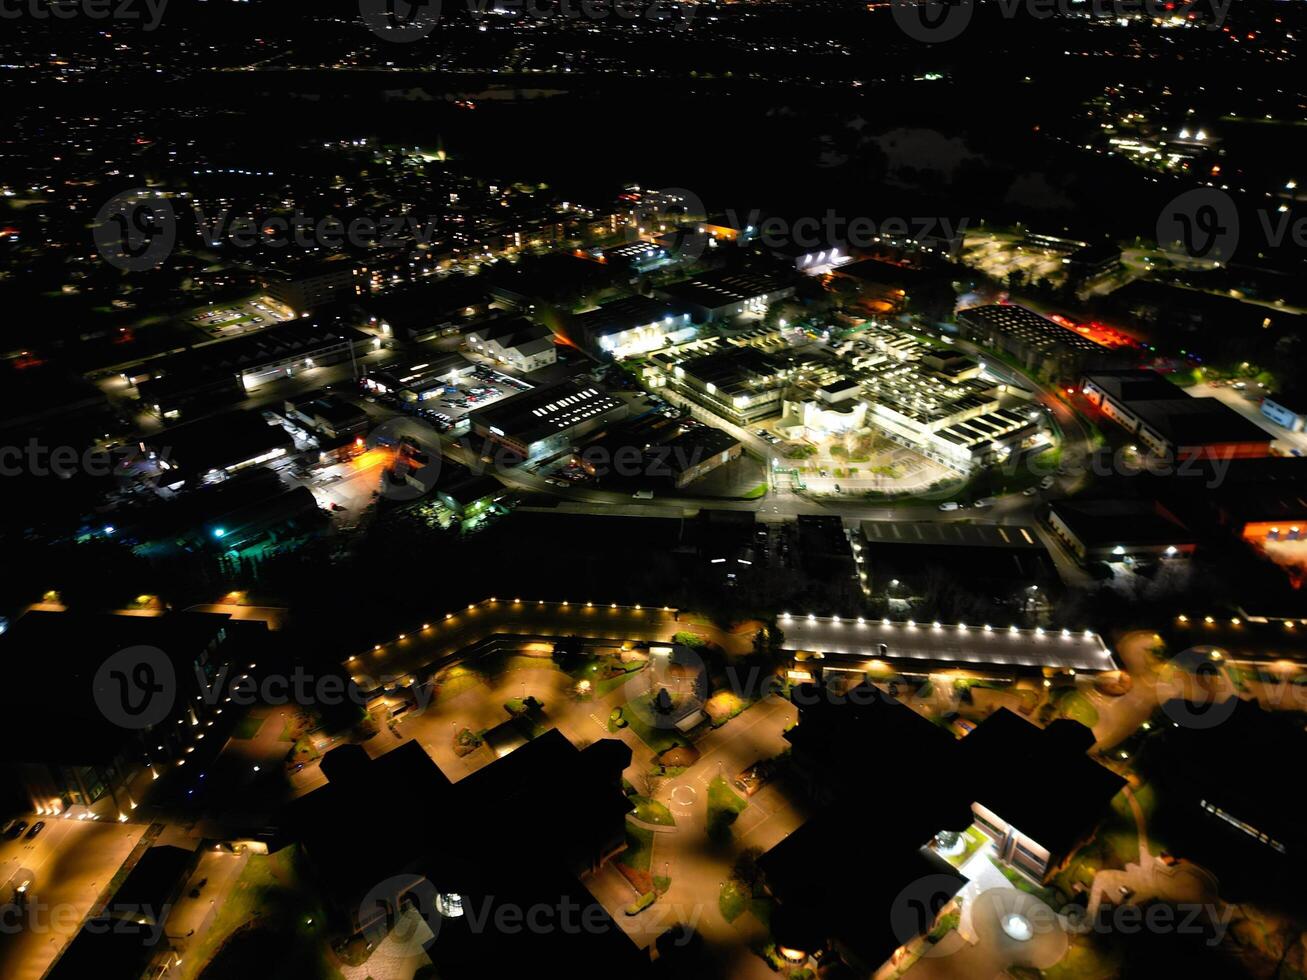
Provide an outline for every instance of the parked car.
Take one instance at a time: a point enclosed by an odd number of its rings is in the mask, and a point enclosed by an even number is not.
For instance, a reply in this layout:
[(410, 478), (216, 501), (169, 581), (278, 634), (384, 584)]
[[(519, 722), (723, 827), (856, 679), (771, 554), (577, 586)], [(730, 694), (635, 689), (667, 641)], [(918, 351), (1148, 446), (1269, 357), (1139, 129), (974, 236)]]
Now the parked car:
[(942, 512), (950, 512), (959, 510), (961, 505), (955, 501), (949, 501), (939, 504), (938, 509)]
[(984, 497), (979, 499), (974, 502), (974, 507), (982, 509), (992, 506), (995, 502), (996, 498), (992, 497)]
[(1054, 486), (1055, 480), (1053, 476), (1049, 475), (1041, 479), (1039, 485), (1040, 489), (1048, 490)]
[(6, 839), (17, 839), (28, 826), (27, 820), (15, 820), (10, 823), (4, 835)]
[(36, 837), (45, 826), (45, 821), (38, 821), (34, 824), (33, 824), (26, 834), (25, 839), (30, 840)]
[(761, 760), (746, 768), (737, 775), (734, 781), (735, 786), (747, 796), (752, 796), (770, 780), (775, 772), (776, 766), (772, 760)]

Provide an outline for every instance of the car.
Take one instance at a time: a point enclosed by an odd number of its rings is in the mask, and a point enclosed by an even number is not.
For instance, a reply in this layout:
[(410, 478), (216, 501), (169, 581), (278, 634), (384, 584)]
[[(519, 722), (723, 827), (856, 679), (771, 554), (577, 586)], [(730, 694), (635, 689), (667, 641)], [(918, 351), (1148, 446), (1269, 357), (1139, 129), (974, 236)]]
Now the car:
[(1053, 476), (1049, 475), (1041, 479), (1039, 483), (1039, 488), (1045, 490), (1052, 488), (1055, 484), (1055, 480)]
[(1032, 486), (1025, 488), (1022, 492), (1022, 496), (1034, 496), (1037, 492), (1037, 488)]
[(745, 769), (735, 777), (734, 784), (739, 789), (747, 796), (752, 796), (768, 782), (774, 774), (776, 769), (775, 763), (771, 760), (761, 760)]
[(960, 510), (961, 504), (955, 501), (950, 501), (939, 504), (938, 509), (942, 512), (950, 512)]
[(36, 837), (45, 826), (45, 821), (38, 821), (33, 824), (26, 834), (24, 839), (30, 840)]
[(653, 490), (638, 490), (633, 495), (633, 499), (652, 499), (654, 495)]
[(996, 498), (991, 496), (989, 497), (983, 497), (975, 501), (973, 506), (980, 509), (987, 508), (995, 503)]
[(5, 838), (12, 840), (17, 838), (22, 835), (23, 831), (27, 828), (28, 824), (26, 820), (16, 820), (11, 822), (4, 834)]

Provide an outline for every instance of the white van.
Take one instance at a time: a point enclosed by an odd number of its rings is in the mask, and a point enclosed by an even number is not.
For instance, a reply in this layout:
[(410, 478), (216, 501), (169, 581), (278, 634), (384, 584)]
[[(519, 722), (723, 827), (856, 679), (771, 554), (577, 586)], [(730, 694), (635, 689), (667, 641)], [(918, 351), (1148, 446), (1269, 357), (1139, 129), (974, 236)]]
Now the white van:
[(960, 504), (955, 501), (941, 503), (938, 508), (940, 511), (945, 512), (956, 511), (960, 509)]

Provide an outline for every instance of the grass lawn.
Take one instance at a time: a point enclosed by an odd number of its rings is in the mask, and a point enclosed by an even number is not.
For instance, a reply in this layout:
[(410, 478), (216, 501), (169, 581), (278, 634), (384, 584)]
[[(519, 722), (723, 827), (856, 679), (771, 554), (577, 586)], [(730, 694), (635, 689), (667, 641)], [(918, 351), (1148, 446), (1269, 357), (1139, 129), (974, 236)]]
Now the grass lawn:
[(675, 747), (688, 747), (691, 743), (674, 728), (655, 727), (646, 720), (654, 716), (651, 700), (648, 694), (644, 694), (628, 703), (623, 709), (623, 717), (628, 721), (630, 729), (656, 754)]
[(209, 927), (183, 959), (182, 980), (220, 980), (258, 976), (292, 976), (324, 980), (341, 977), (329, 952), (326, 912), (319, 897), (305, 884), (298, 871), (298, 848), (292, 846), (269, 856), (253, 854)]
[(443, 703), (483, 683), (481, 677), (475, 672), (461, 666), (453, 668), (445, 674), (439, 683), (433, 701), (437, 704)]
[(704, 705), (704, 710), (711, 720), (713, 727), (719, 727), (745, 710), (751, 704), (730, 690), (722, 690), (712, 695)]
[(1095, 726), (1099, 720), (1098, 712), (1083, 693), (1073, 690), (1063, 695), (1057, 704), (1060, 715), (1077, 721), (1091, 728)]
[(642, 796), (635, 796), (631, 798), (635, 806), (634, 815), (643, 822), (657, 825), (674, 826), (675, 820), (670, 810), (663, 804), (650, 798)]
[(653, 831), (635, 825), (628, 821), (626, 825), (626, 848), (616, 859), (619, 870), (642, 895), (655, 889), (655, 880), (651, 873), (652, 853), (655, 836)]
[(977, 827), (971, 826), (961, 835), (964, 845), (963, 851), (956, 855), (944, 858), (955, 867), (959, 867), (967, 861), (988, 839)]
[(1109, 980), (1118, 976), (1121, 964), (1119, 954), (1114, 954), (1108, 945), (1100, 941), (1091, 933), (1082, 935), (1072, 935), (1067, 952), (1059, 962), (1043, 971), (1044, 980)]
[(761, 483), (748, 491), (742, 496), (746, 499), (759, 499), (765, 496), (767, 492), (767, 483)]
[(641, 871), (648, 871), (650, 867), (654, 838), (654, 831), (639, 827), (628, 822), (626, 828), (627, 849), (618, 858), (619, 862), (631, 868)]
[(250, 711), (238, 723), (233, 731), (232, 737), (239, 739), (251, 739), (255, 737), (267, 718), (266, 714)]
[(734, 880), (728, 880), (721, 885), (719, 896), (719, 909), (724, 919), (728, 922), (732, 922), (747, 910), (750, 899), (749, 893), (745, 886)]
[(717, 776), (709, 783), (707, 827), (709, 836), (715, 839), (723, 838), (729, 835), (731, 826), (747, 806), (747, 801), (732, 790), (723, 777)]
[(1054, 889), (1036, 885), (1018, 871), (989, 857), (991, 864), (1016, 888), (1034, 896), (1054, 908), (1059, 908), (1063, 903)]

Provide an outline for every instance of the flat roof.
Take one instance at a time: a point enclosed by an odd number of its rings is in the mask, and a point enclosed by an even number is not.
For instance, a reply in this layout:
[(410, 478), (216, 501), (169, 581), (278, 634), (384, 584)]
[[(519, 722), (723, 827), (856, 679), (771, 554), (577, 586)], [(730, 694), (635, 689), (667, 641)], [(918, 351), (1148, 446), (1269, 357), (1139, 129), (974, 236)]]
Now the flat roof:
[[(905, 660), (978, 667), (986, 666), (1067, 669), (1102, 671), (1117, 669), (1111, 653), (1099, 635), (1090, 631), (1067, 633), (995, 627), (987, 631), (980, 625), (942, 625), (937, 628), (928, 623), (912, 625), (895, 621), (869, 620), (859, 623), (856, 619), (781, 615), (779, 622), (785, 637), (785, 650), (802, 650), (870, 659)], [(886, 644), (886, 654), (879, 653), (879, 644)]]
[(1163, 510), (1155, 503), (1147, 500), (1070, 499), (1053, 501), (1051, 510), (1081, 542), (1089, 546), (1108, 544), (1128, 546), (1179, 544), (1193, 543), (1195, 535), (1179, 521)]
[(774, 277), (757, 273), (720, 270), (685, 281), (663, 286), (661, 291), (673, 299), (711, 309), (716, 309), (752, 299), (786, 288), (788, 284)]
[(1032, 528), (1015, 525), (989, 524), (965, 524), (960, 522), (886, 521), (864, 520), (858, 525), (863, 537), (869, 543), (963, 547), (1008, 548), (1023, 548), (1044, 549), (1043, 544)]
[(586, 385), (570, 379), (551, 386), (524, 392), (469, 414), (474, 423), (488, 429), (492, 429), (528, 444), (568, 429), (595, 415), (622, 407), (623, 403), (619, 398), (593, 385)]
[(1027, 308), (1016, 304), (996, 304), (969, 308), (958, 312), (957, 317), (965, 322), (971, 322), (1036, 346), (1045, 352), (1059, 349), (1090, 353), (1102, 353), (1110, 350), (1075, 331), (1066, 328)]
[(573, 319), (574, 326), (589, 342), (597, 338), (680, 316), (685, 311), (663, 300), (638, 295), (623, 298), (600, 304), (596, 309), (577, 314)]

